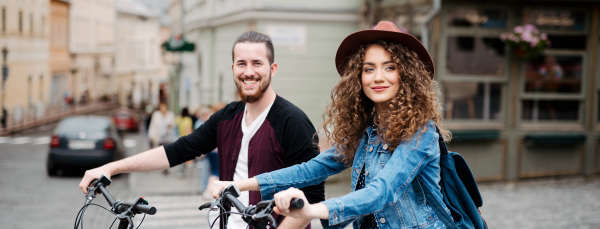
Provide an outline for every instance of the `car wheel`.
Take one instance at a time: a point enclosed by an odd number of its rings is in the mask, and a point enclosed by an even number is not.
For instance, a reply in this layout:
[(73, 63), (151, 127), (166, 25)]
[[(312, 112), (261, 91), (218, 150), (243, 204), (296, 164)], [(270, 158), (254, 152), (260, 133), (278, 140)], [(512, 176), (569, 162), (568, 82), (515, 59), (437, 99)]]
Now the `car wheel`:
[(50, 176), (56, 176), (58, 173), (58, 169), (55, 164), (50, 161), (50, 159), (48, 159), (47, 164), (47, 174)]

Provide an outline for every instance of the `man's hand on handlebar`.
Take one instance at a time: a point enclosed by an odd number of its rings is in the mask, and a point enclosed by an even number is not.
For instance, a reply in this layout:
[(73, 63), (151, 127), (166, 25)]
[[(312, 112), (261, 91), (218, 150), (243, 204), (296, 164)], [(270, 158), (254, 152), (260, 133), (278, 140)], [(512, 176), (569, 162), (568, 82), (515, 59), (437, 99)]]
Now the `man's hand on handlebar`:
[(103, 166), (91, 170), (87, 170), (79, 185), (80, 188), (84, 194), (87, 194), (87, 188), (91, 183), (93, 180), (101, 178), (99, 177), (104, 174), (104, 176), (110, 179), (112, 175), (110, 171)]

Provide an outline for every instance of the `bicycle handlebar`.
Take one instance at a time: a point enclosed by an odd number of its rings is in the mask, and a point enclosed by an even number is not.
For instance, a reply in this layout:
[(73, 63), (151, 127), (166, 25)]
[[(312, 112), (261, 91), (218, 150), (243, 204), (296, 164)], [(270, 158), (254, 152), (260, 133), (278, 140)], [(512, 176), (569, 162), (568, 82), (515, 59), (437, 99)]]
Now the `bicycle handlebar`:
[(103, 175), (99, 179), (92, 182), (92, 189), (98, 190), (94, 193), (101, 193), (105, 198), (109, 204), (114, 210), (113, 211), (118, 214), (125, 212), (130, 209), (136, 214), (142, 214), (140, 213), (153, 215), (158, 211), (155, 207), (148, 205), (148, 202), (141, 197), (136, 200), (135, 203), (127, 202), (116, 201), (104, 186), (110, 185), (111, 181)]
[[(250, 206), (246, 207), (236, 198), (239, 197), (240, 193), (236, 186), (233, 184), (221, 191), (221, 197), (212, 203), (206, 203), (200, 206), (198, 210), (202, 210), (209, 207), (212, 208), (216, 207), (218, 205), (223, 206), (228, 203), (234, 206), (238, 211), (244, 215), (242, 219), (250, 225), (259, 228), (260, 223), (266, 220), (270, 222), (272, 228), (277, 228), (277, 223), (271, 214), (273, 213), (273, 209), (276, 205), (275, 200), (268, 200), (259, 202), (256, 206)], [(303, 199), (299, 199), (293, 198), (290, 203), (290, 209), (300, 209), (304, 207), (304, 203)]]

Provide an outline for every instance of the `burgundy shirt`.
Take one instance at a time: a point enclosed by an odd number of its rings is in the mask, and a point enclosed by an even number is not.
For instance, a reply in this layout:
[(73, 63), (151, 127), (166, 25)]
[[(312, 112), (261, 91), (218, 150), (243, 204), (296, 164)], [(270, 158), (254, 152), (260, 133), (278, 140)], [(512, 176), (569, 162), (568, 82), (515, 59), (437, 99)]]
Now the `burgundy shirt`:
[[(302, 110), (281, 97), (277, 96), (265, 120), (250, 141), (248, 151), (248, 174), (249, 178), (265, 173), (308, 161), (319, 154), (318, 139), (315, 135), (315, 128)], [(219, 176), (221, 181), (232, 181), (240, 150), (243, 133), (241, 127), (241, 123), (246, 104), (242, 102), (233, 102), (214, 114), (201, 126), (191, 134), (183, 137), (172, 143), (164, 146), (171, 167), (175, 166), (196, 157), (210, 152), (218, 146), (219, 170)], [(302, 189), (310, 203), (316, 203), (324, 201), (324, 183), (306, 187)], [(249, 203), (255, 205), (261, 201), (260, 191), (250, 191), (249, 196)]]

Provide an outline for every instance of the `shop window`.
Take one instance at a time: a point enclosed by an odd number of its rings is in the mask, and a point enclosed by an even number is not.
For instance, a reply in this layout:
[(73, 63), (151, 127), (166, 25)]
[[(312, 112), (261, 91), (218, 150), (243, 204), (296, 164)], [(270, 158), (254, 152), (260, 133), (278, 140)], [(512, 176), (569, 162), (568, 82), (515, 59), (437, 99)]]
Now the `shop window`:
[(550, 48), (555, 49), (560, 49), (581, 50), (585, 50), (586, 48), (587, 39), (586, 36), (564, 36), (552, 35), (548, 35), (548, 38), (550, 42)]
[(448, 22), (449, 26), (456, 27), (479, 28), (489, 28), (491, 29), (506, 28), (507, 15), (506, 11), (498, 9), (479, 9), (471, 7), (457, 7), (449, 10), (448, 14)]
[(538, 29), (543, 30), (566, 31), (583, 31), (585, 28), (585, 13), (581, 11), (575, 11), (559, 9), (535, 9), (524, 11), (524, 18), (525, 24), (531, 24), (535, 25)]
[(537, 120), (546, 121), (574, 121), (578, 120), (579, 104), (581, 103), (578, 101), (560, 100), (523, 100), (523, 108), (522, 119), (530, 121), (539, 121)]
[(583, 58), (579, 56), (546, 55), (548, 56), (541, 56), (537, 58), (528, 60), (526, 63), (525, 82), (525, 92), (532, 93), (581, 93), (582, 64)]
[(464, 119), (493, 120), (497, 120), (502, 118), (501, 105), (502, 84), (494, 83), (460, 82), (443, 82), (444, 88), (445, 109), (446, 113), (444, 117), (448, 120), (455, 119)]
[(492, 76), (503, 76), (505, 68), (505, 46), (499, 38), (487, 37), (461, 36), (449, 36), (447, 40), (446, 69), (446, 74), (465, 75)]

